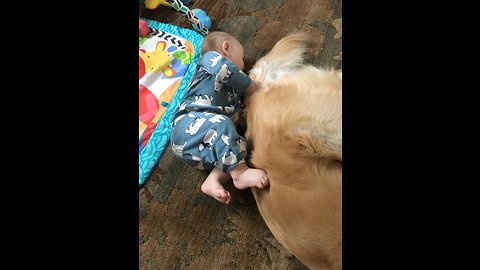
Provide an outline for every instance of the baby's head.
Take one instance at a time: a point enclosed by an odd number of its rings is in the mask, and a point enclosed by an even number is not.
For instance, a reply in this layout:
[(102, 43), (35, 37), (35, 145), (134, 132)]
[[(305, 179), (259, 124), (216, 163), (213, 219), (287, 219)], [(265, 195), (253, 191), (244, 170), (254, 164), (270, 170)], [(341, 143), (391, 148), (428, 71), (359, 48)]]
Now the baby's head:
[(229, 34), (225, 32), (219, 31), (213, 31), (215, 32), (210, 32), (206, 35), (202, 44), (202, 48), (201, 53), (203, 54), (208, 51), (215, 51), (221, 54), (228, 59), (237, 65), (242, 71), (244, 67), (244, 60), (243, 62), (244, 53), (244, 49), (238, 40)]

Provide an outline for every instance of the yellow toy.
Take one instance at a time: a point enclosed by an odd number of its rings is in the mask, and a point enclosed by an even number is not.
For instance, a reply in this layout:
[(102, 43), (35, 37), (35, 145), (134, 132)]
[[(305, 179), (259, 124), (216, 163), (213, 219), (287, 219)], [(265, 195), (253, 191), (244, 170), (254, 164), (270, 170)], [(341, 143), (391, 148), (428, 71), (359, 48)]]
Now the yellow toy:
[(147, 9), (152, 9), (152, 10), (157, 8), (161, 5), (169, 7), (171, 7), (171, 6), (167, 1), (163, 0), (145, 0), (145, 5)]
[[(171, 7), (170, 1), (164, 0), (145, 0), (145, 5), (147, 9), (155, 9), (162, 5), (164, 6)], [(185, 5), (186, 5), (194, 1), (186, 0), (181, 0), (181, 2)]]

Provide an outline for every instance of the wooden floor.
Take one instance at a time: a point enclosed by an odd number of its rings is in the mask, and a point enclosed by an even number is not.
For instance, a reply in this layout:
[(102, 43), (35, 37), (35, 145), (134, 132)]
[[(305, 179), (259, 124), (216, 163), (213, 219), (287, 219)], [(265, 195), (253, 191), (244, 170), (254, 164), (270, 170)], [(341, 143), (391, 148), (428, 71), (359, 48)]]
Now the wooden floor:
[[(232, 193), (233, 199), (231, 205), (224, 205), (200, 192), (200, 185), (209, 173), (190, 168), (174, 158), (171, 152), (167, 150), (149, 179), (139, 192), (140, 198), (139, 231), (140, 269), (306, 269), (298, 260), (280, 245), (270, 232), (261, 218), (250, 190), (239, 191), (230, 183), (225, 187)], [(212, 18), (212, 30), (226, 31), (236, 37), (244, 45), (247, 71), (255, 61), (267, 53), (280, 38), (295, 30), (305, 30), (316, 39), (307, 62), (326, 68), (342, 68), (342, 1), (330, 0), (197, 0), (188, 8), (201, 8)], [(147, 10), (141, 3), (138, 16), (192, 29), (191, 25), (186, 18), (172, 8), (162, 6), (155, 10)]]

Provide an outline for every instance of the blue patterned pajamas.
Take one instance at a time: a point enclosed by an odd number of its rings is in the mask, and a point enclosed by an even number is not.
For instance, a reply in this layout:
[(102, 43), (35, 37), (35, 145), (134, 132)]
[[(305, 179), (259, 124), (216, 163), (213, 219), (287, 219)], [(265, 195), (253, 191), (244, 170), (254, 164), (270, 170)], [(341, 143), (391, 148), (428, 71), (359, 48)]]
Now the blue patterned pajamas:
[(237, 133), (235, 124), (239, 117), (241, 110), (241, 105), (245, 90), (249, 87), (252, 81), (233, 63), (216, 52), (211, 51), (204, 54), (198, 64), (189, 86), (187, 93), (176, 111), (172, 124), (170, 140), (173, 152), (188, 165), (202, 169), (212, 169), (216, 166), (226, 173), (237, 165), (244, 162), (247, 155), (246, 148), (246, 140)]

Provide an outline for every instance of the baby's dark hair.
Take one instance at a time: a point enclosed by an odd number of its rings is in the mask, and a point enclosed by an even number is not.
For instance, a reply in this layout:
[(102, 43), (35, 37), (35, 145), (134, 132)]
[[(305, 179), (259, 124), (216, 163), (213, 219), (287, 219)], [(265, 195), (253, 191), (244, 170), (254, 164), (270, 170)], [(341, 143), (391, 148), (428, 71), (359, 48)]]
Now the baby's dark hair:
[(229, 34), (225, 32), (219, 31), (212, 31), (214, 32), (209, 32), (205, 37), (202, 44), (201, 53), (202, 55), (208, 51), (216, 51), (220, 52), (221, 51), (221, 47), (224, 41), (236, 40), (234, 37)]

